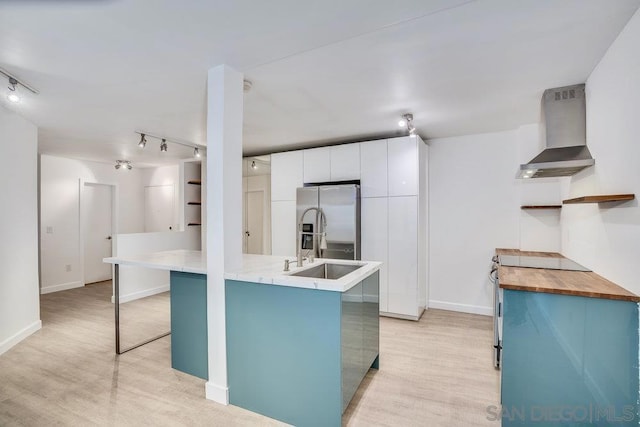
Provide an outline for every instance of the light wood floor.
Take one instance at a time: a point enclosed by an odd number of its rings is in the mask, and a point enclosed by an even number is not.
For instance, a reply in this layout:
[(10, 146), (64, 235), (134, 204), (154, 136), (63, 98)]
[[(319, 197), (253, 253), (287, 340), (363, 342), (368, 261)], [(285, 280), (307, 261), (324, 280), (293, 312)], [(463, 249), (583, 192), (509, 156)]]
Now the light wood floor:
[[(275, 421), (233, 406), (223, 406), (204, 399), (204, 381), (170, 368), (170, 336), (120, 356), (114, 355), (113, 307), (110, 302), (111, 288), (109, 281), (77, 289), (44, 295), (41, 299), (42, 329), (0, 357), (0, 426), (89, 425), (205, 425), (209, 426), (282, 425)], [(379, 371), (370, 371), (343, 417), (343, 425), (353, 426), (499, 426), (499, 422), (487, 421), (487, 406), (498, 404), (498, 373), (493, 369), (491, 359), (491, 318), (430, 309), (418, 323), (381, 317), (381, 363)], [(123, 341), (126, 346), (169, 330), (168, 294), (161, 294), (122, 305)]]

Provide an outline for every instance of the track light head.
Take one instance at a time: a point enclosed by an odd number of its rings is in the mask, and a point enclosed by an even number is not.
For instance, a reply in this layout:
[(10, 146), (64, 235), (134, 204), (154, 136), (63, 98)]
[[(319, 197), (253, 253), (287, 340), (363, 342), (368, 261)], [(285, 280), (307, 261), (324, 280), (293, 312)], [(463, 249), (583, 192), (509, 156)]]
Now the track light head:
[(416, 129), (414, 125), (413, 124), (413, 114), (411, 113), (406, 113), (408, 114), (404, 114), (398, 124), (401, 127), (406, 127), (407, 131), (408, 131), (410, 136), (415, 136), (416, 134)]
[(17, 89), (16, 84), (17, 86), (18, 82), (15, 78), (11, 77), (9, 77), (9, 82), (7, 98), (10, 102), (15, 103), (19, 103), (21, 99), (16, 90)]
[(141, 148), (145, 148), (147, 142), (146, 139), (144, 132), (143, 134), (142, 132), (140, 140), (138, 144), (139, 147)]
[(160, 151), (163, 152), (167, 152), (168, 148), (167, 146), (166, 139), (163, 138), (160, 147)]
[(195, 158), (200, 158), (201, 156), (200, 151), (199, 153), (199, 149), (200, 148), (196, 147), (194, 149), (194, 154), (193, 154)]
[(251, 168), (255, 170), (259, 168), (258, 167), (254, 159), (251, 164)]

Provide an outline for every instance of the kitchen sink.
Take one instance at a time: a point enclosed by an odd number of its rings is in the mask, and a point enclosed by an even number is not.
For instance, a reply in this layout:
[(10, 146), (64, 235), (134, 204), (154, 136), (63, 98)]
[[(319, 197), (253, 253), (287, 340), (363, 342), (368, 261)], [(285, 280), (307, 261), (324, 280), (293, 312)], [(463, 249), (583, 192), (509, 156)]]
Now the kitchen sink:
[(328, 279), (336, 280), (364, 266), (366, 264), (351, 264), (353, 265), (345, 264), (325, 263), (320, 265), (316, 266), (291, 274), (293, 276)]

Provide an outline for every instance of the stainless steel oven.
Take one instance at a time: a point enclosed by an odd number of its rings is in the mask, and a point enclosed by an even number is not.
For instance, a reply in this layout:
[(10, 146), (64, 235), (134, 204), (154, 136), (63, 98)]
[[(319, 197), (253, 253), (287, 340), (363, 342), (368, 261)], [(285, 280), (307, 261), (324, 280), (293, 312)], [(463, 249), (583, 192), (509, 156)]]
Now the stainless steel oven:
[(489, 278), (493, 285), (493, 292), (494, 296), (493, 305), (494, 312), (493, 314), (494, 322), (493, 329), (494, 333), (493, 348), (493, 360), (495, 369), (500, 369), (501, 362), (502, 340), (502, 293), (499, 284), (499, 258), (496, 254), (492, 259), (492, 266), (489, 274)]

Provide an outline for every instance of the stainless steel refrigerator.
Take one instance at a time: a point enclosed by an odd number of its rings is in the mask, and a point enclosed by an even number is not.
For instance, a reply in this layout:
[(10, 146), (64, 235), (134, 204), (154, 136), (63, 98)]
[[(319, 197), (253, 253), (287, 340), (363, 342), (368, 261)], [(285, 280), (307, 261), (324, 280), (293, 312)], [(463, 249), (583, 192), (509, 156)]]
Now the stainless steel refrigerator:
[[(315, 256), (323, 258), (361, 260), (360, 241), (360, 186), (355, 184), (342, 184), (302, 187), (297, 189), (296, 232), (297, 250), (302, 249), (303, 256), (315, 247)], [(303, 213), (309, 208), (320, 208), (326, 219), (326, 227), (323, 227), (323, 221), (317, 210), (309, 210), (302, 219)], [(326, 249), (320, 249), (322, 239), (326, 238)]]

